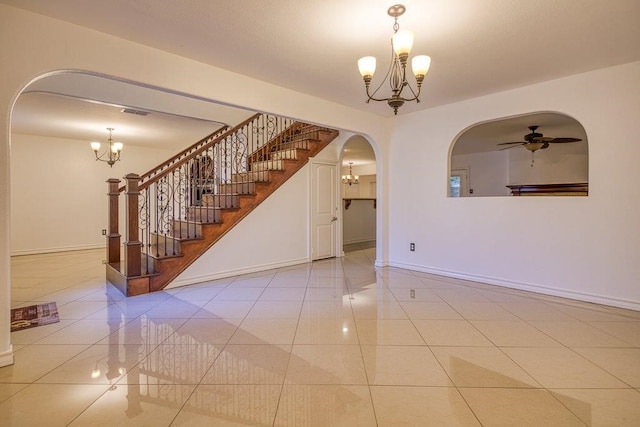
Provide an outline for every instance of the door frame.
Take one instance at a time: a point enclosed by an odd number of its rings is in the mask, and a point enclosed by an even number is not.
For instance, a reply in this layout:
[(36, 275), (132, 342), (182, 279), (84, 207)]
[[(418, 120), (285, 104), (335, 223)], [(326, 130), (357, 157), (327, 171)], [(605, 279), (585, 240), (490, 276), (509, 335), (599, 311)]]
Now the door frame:
[(331, 166), (335, 169), (336, 189), (335, 195), (336, 215), (337, 216), (335, 231), (335, 247), (334, 249), (335, 257), (340, 257), (344, 256), (342, 248), (342, 218), (341, 199), (342, 197), (339, 178), (340, 176), (339, 161), (316, 160), (315, 158), (309, 158), (309, 197), (308, 202), (309, 224), (308, 229), (309, 237), (308, 258), (311, 263), (313, 260), (313, 251), (315, 244), (315, 231), (313, 226), (314, 222), (313, 217), (314, 213), (312, 208), (313, 204), (313, 199), (316, 195), (316, 180), (313, 171), (314, 165), (322, 165)]

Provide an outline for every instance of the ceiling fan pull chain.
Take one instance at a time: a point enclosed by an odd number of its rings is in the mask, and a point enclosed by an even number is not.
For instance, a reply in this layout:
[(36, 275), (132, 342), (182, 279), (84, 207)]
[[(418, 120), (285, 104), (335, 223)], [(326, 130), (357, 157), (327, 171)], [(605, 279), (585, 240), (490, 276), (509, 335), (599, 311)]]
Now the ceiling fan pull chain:
[(535, 151), (532, 151), (531, 154), (532, 158), (531, 161), (531, 165), (529, 166), (533, 167), (534, 165), (535, 157), (534, 159), (535, 153)]

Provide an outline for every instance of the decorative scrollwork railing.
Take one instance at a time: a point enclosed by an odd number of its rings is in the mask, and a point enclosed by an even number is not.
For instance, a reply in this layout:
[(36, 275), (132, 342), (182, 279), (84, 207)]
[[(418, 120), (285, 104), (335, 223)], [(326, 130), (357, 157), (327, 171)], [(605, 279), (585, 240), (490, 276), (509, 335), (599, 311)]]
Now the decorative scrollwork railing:
[[(280, 169), (280, 162), (287, 157), (293, 148), (307, 148), (309, 132), (317, 132), (318, 127), (298, 122), (282, 117), (264, 114), (256, 114), (233, 128), (217, 132), (200, 141), (142, 176), (131, 174), (124, 177), (127, 181), (126, 190), (128, 204), (126, 210), (127, 226), (125, 248), (125, 268), (121, 270), (127, 277), (155, 273), (155, 259), (180, 255), (182, 240), (201, 238), (201, 224), (219, 222), (221, 209), (238, 207), (238, 194), (253, 193), (252, 183), (266, 180), (267, 169)], [(115, 196), (115, 180), (110, 180), (110, 202)], [(110, 248), (109, 263), (119, 261), (119, 253), (111, 255)], [(119, 240), (108, 241), (119, 244)], [(117, 216), (114, 224), (117, 230)]]

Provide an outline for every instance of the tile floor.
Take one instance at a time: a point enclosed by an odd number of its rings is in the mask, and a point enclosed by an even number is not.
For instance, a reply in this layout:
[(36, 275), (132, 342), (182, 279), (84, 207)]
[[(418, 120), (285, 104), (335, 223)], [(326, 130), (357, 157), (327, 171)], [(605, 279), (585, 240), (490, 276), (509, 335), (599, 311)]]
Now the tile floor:
[(133, 425), (163, 426), (236, 425), (298, 426), (442, 426), (455, 425), (608, 426), (640, 426), (640, 313), (391, 268), (373, 269), (374, 249), (357, 249), (341, 259), (328, 260), (126, 299), (103, 279), (102, 251), (83, 251), (58, 254), (17, 257), (12, 260), (12, 305), (17, 306), (56, 300), (62, 318), (59, 323), (12, 333), (16, 364), (0, 369), (0, 426), (110, 426)]

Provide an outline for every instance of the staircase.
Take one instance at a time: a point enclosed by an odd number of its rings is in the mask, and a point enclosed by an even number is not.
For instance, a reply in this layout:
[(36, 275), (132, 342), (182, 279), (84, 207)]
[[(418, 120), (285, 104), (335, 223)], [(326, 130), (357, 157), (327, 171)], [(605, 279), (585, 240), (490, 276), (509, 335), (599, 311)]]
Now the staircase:
[[(128, 296), (137, 295), (161, 290), (300, 169), (313, 157), (337, 137), (338, 131), (265, 114), (257, 114), (231, 129), (224, 128), (198, 142), (142, 176), (130, 174), (125, 177), (126, 185), (121, 187), (118, 179), (109, 179), (109, 228), (107, 238), (106, 278)], [(118, 225), (121, 195), (125, 200), (126, 236), (122, 246)]]

